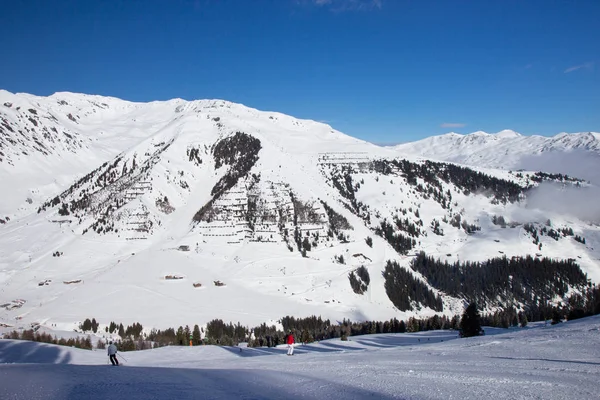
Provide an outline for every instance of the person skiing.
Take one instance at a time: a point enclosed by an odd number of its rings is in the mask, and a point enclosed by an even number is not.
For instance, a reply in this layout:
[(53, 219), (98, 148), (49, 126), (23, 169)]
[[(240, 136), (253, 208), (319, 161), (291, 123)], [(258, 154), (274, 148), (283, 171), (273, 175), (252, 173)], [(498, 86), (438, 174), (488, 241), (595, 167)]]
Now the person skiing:
[(119, 364), (118, 360), (116, 356), (117, 352), (117, 348), (115, 344), (111, 341), (110, 340), (109, 345), (107, 351), (108, 355), (113, 366), (118, 366)]
[(292, 331), (290, 330), (288, 333), (287, 340), (286, 340), (288, 348), (287, 353), (288, 357), (289, 356), (293, 355), (295, 339), (294, 338)]

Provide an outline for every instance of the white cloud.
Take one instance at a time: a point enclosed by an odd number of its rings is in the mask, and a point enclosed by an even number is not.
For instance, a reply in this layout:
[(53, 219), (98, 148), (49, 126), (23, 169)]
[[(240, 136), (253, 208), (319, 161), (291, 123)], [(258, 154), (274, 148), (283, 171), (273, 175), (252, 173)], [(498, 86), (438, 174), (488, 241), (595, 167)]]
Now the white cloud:
[(443, 123), (439, 126), (442, 128), (462, 128), (466, 126), (466, 124), (462, 123), (451, 123), (445, 122), (447, 123)]
[(584, 187), (564, 186), (562, 184), (543, 182), (536, 188), (530, 191), (527, 196), (527, 208), (532, 209), (552, 212), (564, 215), (572, 215), (584, 221), (600, 222), (600, 204), (597, 199), (600, 197), (600, 188), (593, 186)]
[(593, 185), (584, 187), (577, 187), (552, 183), (543, 183), (529, 193), (527, 197), (527, 208), (572, 215), (586, 221), (600, 222), (600, 173), (600, 155), (591, 151), (577, 150), (569, 152), (550, 152), (535, 156), (526, 157), (521, 160), (519, 167), (526, 170), (541, 171), (549, 173), (560, 173), (588, 181)]
[(560, 173), (592, 182), (596, 185), (600, 186), (600, 154), (591, 151), (581, 150), (574, 150), (570, 151), (565, 151), (545, 152), (538, 155), (533, 155), (521, 158), (519, 162), (518, 168), (533, 171), (541, 171), (549, 173)]
[(593, 69), (594, 65), (594, 62), (587, 62), (583, 64), (570, 67), (565, 70), (564, 73), (568, 73), (576, 71), (582, 69), (586, 69), (590, 70)]

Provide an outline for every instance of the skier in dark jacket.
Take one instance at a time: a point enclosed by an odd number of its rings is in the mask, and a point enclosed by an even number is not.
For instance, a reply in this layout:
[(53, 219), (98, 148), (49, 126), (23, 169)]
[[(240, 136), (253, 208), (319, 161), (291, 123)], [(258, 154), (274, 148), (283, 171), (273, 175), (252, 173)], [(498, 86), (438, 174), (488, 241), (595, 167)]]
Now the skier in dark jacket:
[(108, 355), (113, 366), (118, 366), (119, 364), (118, 360), (116, 356), (117, 352), (117, 348), (115, 344), (111, 341), (110, 340), (109, 345), (107, 351)]

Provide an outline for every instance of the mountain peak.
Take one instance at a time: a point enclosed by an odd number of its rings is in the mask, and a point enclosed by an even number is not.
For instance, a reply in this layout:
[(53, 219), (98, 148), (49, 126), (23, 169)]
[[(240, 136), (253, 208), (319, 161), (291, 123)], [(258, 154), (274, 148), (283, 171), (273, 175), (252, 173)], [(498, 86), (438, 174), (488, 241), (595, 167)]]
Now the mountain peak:
[(467, 134), (462, 134), (454, 132), (450, 132), (439, 136), (440, 137), (456, 138), (467, 137), (484, 137), (509, 138), (513, 138), (522, 137), (522, 134), (512, 130), (507, 129), (494, 133), (490, 133), (483, 131), (477, 131)]
[(512, 130), (510, 130), (506, 129), (496, 133), (495, 136), (503, 138), (514, 138), (521, 137), (522, 135)]
[(477, 131), (469, 134), (466, 136), (489, 136), (490, 134), (486, 132), (482, 131)]

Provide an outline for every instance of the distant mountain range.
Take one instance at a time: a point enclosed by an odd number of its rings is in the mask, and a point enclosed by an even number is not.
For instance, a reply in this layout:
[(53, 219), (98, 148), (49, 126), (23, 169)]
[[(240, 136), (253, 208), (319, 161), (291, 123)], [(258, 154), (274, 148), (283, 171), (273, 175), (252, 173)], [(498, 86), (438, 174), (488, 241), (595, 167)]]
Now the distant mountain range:
[(588, 151), (600, 154), (600, 133), (592, 132), (572, 133), (574, 134), (561, 133), (551, 137), (537, 136), (525, 136), (510, 130), (504, 130), (494, 134), (479, 131), (465, 135), (454, 133), (429, 137), (418, 141), (392, 146), (397, 151), (434, 159), (484, 167), (508, 169), (519, 168), (523, 158), (551, 152)]
[(327, 125), (219, 100), (134, 103), (107, 97), (65, 93), (44, 97), (0, 91), (0, 177), (4, 191), (0, 203), (0, 324), (10, 327), (41, 324), (71, 331), (86, 318), (96, 318), (102, 330), (111, 321), (157, 327), (203, 324), (215, 318), (247, 324), (272, 323), (287, 315), (302, 317), (316, 314), (330, 319), (375, 320), (461, 313), (466, 301), (476, 300), (490, 312), (512, 304), (525, 311), (555, 301), (600, 279), (600, 228), (594, 222), (566, 209), (538, 209), (530, 200), (541, 182), (555, 182), (584, 199), (593, 186), (575, 178), (535, 171), (517, 171), (514, 167), (519, 158), (553, 150), (585, 149), (598, 152), (598, 133), (561, 135), (552, 138), (526, 137), (506, 130), (497, 134), (445, 135), (394, 147), (381, 147), (348, 136)]

